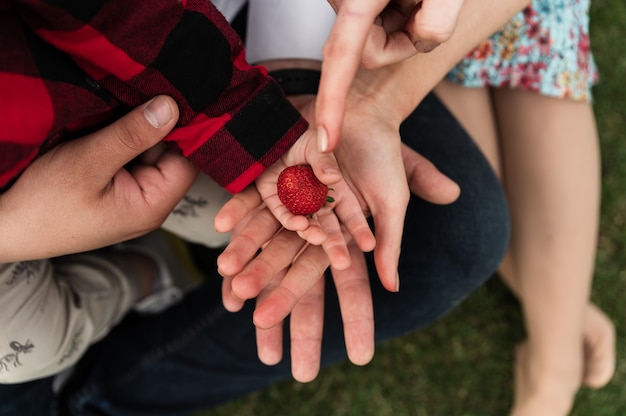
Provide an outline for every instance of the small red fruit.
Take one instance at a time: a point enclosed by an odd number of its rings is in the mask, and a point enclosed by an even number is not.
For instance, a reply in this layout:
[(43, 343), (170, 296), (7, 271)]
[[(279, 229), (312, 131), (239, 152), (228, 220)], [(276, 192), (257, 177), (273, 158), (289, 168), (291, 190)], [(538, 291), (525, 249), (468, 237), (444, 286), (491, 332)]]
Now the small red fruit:
[(277, 191), (279, 199), (287, 208), (291, 212), (296, 215), (310, 215), (316, 212), (323, 206), (325, 202), (333, 202), (334, 200), (328, 196), (328, 186), (319, 181), (313, 172), (312, 168), (307, 165), (298, 165), (285, 168), (279, 175), (277, 185)]

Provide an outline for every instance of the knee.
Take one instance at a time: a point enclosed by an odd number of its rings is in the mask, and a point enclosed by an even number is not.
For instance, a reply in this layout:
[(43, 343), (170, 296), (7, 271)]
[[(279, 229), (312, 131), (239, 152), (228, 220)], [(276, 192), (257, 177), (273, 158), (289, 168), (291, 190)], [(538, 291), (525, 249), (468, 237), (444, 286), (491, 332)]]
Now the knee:
[(462, 187), (461, 195), (455, 203), (445, 206), (432, 205), (417, 198), (412, 199), (410, 213), (406, 218), (401, 276), (412, 276), (404, 281), (414, 280), (422, 290), (434, 293), (439, 297), (447, 297), (450, 302), (455, 303), (480, 286), (495, 272), (503, 258), (507, 248), (509, 239), (509, 221), (508, 208), (503, 190), (497, 179), (493, 176), (474, 181), (469, 185)]
[(472, 274), (484, 275), (488, 277), (494, 273), (500, 264), (508, 247), (510, 235), (510, 223), (508, 206), (504, 192), (500, 184), (495, 179), (485, 180), (466, 190), (464, 197), (460, 202), (461, 208), (453, 217), (455, 242), (452, 246), (455, 256), (467, 269)]
[(458, 201), (447, 208), (445, 218), (448, 234), (445, 248), (450, 262), (454, 263), (459, 278), (472, 281), (476, 287), (485, 282), (496, 271), (502, 260), (509, 244), (510, 230), (510, 224), (508, 206), (502, 186), (490, 171), (486, 176), (479, 178), (469, 184), (465, 184)]

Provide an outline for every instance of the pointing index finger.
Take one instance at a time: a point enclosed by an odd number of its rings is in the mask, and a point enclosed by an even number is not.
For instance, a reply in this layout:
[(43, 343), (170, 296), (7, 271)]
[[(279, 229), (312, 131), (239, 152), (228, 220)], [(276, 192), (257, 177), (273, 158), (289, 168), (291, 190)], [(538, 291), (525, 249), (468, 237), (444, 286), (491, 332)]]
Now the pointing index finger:
[[(338, 7), (337, 18), (332, 28), (323, 50), (322, 72), (316, 106), (316, 116), (318, 128), (318, 147), (323, 153), (333, 150), (338, 143), (345, 106), (345, 100), (360, 63), (367, 38), (375, 19), (387, 3), (387, 0), (368, 1), (356, 0), (344, 0)], [(337, 1), (330, 3), (337, 9)]]

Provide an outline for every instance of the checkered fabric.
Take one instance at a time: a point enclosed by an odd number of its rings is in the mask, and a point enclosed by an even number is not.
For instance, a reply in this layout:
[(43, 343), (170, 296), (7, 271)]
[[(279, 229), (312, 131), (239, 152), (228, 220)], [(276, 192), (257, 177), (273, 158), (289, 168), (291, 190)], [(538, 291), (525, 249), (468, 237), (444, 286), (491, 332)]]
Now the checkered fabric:
[(306, 122), (288, 102), (277, 84), (268, 77), (264, 68), (247, 65), (243, 44), (224, 18), (209, 0), (0, 0), (0, 151), (0, 188), (8, 186), (36, 157), (62, 141), (82, 136), (101, 127), (158, 94), (167, 94), (176, 99), (180, 109), (180, 125), (165, 139), (175, 143), (185, 156), (222, 186), (232, 192), (239, 192), (282, 155), (307, 128)]

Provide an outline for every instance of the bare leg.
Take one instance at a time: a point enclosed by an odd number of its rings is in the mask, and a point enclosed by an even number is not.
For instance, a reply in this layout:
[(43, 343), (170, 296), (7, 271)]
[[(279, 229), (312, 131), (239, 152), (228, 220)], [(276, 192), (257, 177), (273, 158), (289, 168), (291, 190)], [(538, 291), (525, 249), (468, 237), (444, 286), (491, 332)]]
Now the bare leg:
[(466, 88), (447, 81), (443, 81), (433, 90), (474, 140), (498, 176), (501, 177), (501, 165), (500, 146), (490, 90), (486, 88)]
[[(587, 322), (589, 292), (593, 273), (599, 210), (599, 150), (594, 118), (591, 105), (550, 98), (520, 90), (494, 89), (493, 95), (502, 145), (505, 184), (510, 205), (512, 222), (511, 258), (504, 275), (517, 284), (528, 333), (528, 341), (520, 351), (520, 364), (526, 364), (523, 375), (518, 374), (514, 415), (567, 414), (585, 373), (583, 330)], [(603, 352), (595, 357), (611, 356)], [(605, 367), (594, 362), (593, 367)]]
[(593, 114), (589, 105), (553, 99), (522, 91), (494, 90), (493, 95), (497, 115), (503, 158), (503, 169), (499, 169), (498, 146), (494, 144), (493, 119), (485, 115), (484, 92), (444, 83), (438, 87), (437, 92), (472, 135), (497, 170), (503, 172), (512, 212), (512, 242), (501, 268), (501, 275), (522, 302), (529, 338), (518, 350), (516, 369), (516, 396), (513, 414), (518, 415), (567, 414), (576, 391), (582, 382), (595, 388), (606, 384), (613, 373), (615, 357), (613, 325), (606, 316), (588, 301), (595, 254), (599, 193), (599, 171), (597, 139)]

